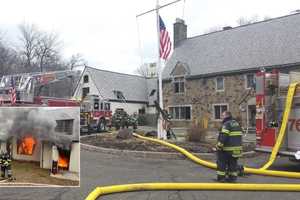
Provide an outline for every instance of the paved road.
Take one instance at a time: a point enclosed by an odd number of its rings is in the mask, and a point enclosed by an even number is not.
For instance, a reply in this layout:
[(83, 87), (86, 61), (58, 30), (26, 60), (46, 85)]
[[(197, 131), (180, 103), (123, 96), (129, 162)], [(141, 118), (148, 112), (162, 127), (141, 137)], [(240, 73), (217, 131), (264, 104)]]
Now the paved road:
[[(0, 200), (55, 200), (59, 199), (64, 200), (80, 200), (85, 198), (88, 193), (98, 185), (103, 185), (120, 184), (142, 182), (211, 182), (215, 175), (214, 171), (197, 165), (189, 160), (170, 160), (125, 158), (114, 155), (110, 155), (82, 150), (81, 153), (81, 188), (0, 188)], [(291, 200), (300, 200), (300, 193), (284, 192), (250, 192), (228, 191), (148, 191), (146, 192), (135, 192), (109, 195), (99, 198), (102, 200), (169, 200), (212, 200), (217, 199), (228, 200), (237, 199), (250, 200), (254, 199)], [(265, 177), (252, 175), (246, 178), (240, 178), (239, 182), (272, 183), (300, 183), (300, 180), (281, 178)], [(276, 169), (282, 169), (296, 171), (300, 172), (299, 165), (291, 163), (287, 164), (285, 159), (280, 159), (280, 162), (276, 163)], [(264, 161), (264, 157), (260, 156), (243, 162), (248, 163), (248, 166), (260, 166)]]

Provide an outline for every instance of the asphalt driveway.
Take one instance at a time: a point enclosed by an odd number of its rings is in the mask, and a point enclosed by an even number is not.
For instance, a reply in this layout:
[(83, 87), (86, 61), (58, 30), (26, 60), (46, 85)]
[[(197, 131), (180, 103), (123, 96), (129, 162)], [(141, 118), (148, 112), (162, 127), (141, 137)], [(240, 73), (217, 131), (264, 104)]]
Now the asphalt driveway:
[[(151, 159), (139, 159), (122, 157), (115, 155), (110, 155), (82, 150), (81, 153), (81, 187), (75, 188), (0, 188), (0, 200), (55, 200), (59, 199), (64, 200), (80, 200), (85, 198), (96, 186), (105, 185), (133, 183), (150, 182), (213, 182), (212, 180), (215, 176), (214, 170), (208, 169), (198, 165), (188, 160), (173, 160)], [(99, 198), (105, 200), (130, 200), (134, 199), (139, 200), (205, 200), (207, 199), (212, 200), (216, 199), (229, 200), (236, 199), (251, 200), (255, 199), (290, 200), (296, 200), (300, 199), (300, 193), (294, 192), (253, 192), (231, 191), (148, 191), (144, 192), (138, 192), (124, 193), (109, 195)], [(238, 182), (265, 183), (291, 183), (300, 184), (300, 180), (283, 178), (267, 177), (252, 175), (245, 178), (240, 178)], [(299, 164), (291, 163), (282, 158), (275, 165), (274, 169), (278, 169), (296, 171), (300, 171)], [(265, 160), (265, 156), (259, 156), (254, 158), (243, 160), (248, 166), (259, 167)]]

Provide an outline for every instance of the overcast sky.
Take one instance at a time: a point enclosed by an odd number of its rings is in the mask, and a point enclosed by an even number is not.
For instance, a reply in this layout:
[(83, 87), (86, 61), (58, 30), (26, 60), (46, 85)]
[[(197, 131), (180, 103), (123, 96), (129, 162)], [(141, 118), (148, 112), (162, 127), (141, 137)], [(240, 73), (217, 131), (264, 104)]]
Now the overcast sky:
[[(136, 15), (154, 8), (156, 4), (156, 0), (52, 0), (1, 0), (0, 25), (0, 30), (5, 33), (5, 37), (15, 45), (17, 44), (18, 31), (17, 26), (23, 22), (36, 24), (41, 29), (47, 31), (56, 31), (64, 42), (64, 46), (63, 53), (66, 58), (73, 54), (79, 53), (83, 55), (89, 65), (97, 68), (126, 73), (133, 73), (136, 68), (143, 62), (155, 62), (157, 55), (157, 43), (156, 22), (155, 13), (145, 15), (136, 19)], [(168, 30), (172, 37), (173, 31), (173, 24), (176, 18), (184, 18), (188, 27), (188, 37), (202, 34), (211, 27), (236, 26), (236, 22), (239, 17), (243, 17), (250, 18), (256, 15), (262, 19), (266, 16), (271, 17), (276, 17), (289, 14), (294, 10), (300, 9), (300, 0), (249, 0), (245, 1), (237, 0), (186, 0), (184, 5), (183, 1), (164, 8), (160, 12)], [(171, 0), (160, 0), (160, 5), (173, 1)]]

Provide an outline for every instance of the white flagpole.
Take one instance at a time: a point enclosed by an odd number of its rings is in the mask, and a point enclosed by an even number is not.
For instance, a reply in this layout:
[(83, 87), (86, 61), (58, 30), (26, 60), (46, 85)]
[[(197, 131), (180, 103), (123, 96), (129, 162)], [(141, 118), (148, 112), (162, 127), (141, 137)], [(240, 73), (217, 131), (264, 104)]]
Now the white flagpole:
[[(158, 80), (159, 100), (159, 105), (163, 110), (163, 104), (162, 87), (162, 71), (160, 55), (160, 34), (159, 17), (159, 0), (157, 0), (156, 10), (157, 20), (157, 29), (158, 47), (158, 57), (157, 64)], [(163, 123), (162, 116), (159, 112), (159, 114), (157, 126), (157, 137), (160, 139), (166, 139), (166, 134), (164, 134), (162, 123)]]
[[(152, 9), (148, 11), (142, 13), (138, 15), (135, 16), (138, 17), (139, 17), (151, 12), (156, 11), (157, 23), (157, 29), (158, 47), (158, 51), (157, 70), (158, 78), (159, 100), (159, 105), (163, 110), (163, 100), (162, 81), (162, 71), (163, 67), (161, 65), (161, 61), (159, 53), (160, 51), (160, 36), (159, 17), (159, 9), (181, 1), (182, 0), (176, 0), (167, 4), (160, 6), (159, 5), (159, 0), (157, 0), (157, 4), (155, 9)], [(159, 113), (158, 121), (157, 126), (157, 137), (160, 139), (167, 139), (166, 136), (166, 132), (163, 128), (163, 120), (161, 114)]]

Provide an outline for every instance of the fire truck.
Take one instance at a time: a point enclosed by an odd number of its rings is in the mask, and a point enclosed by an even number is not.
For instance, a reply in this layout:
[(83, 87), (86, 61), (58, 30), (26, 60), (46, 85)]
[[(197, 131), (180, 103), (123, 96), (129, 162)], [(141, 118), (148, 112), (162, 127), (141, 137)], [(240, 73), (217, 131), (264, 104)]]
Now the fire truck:
[(256, 73), (256, 133), (257, 151), (266, 152), (270, 153), (277, 140), (282, 123), (283, 117), (286, 107), (287, 98), (293, 98), (285, 132), (278, 154), (280, 155), (289, 156), (293, 161), (297, 152), (300, 151), (300, 88), (295, 90), (294, 95), (287, 95), (290, 84), (300, 81), (300, 72), (291, 72), (288, 74), (280, 73), (275, 70), (271, 72), (263, 71)]
[(63, 98), (47, 97), (40, 95), (42, 90), (45, 85), (56, 82), (60, 81), (66, 78), (75, 76), (76, 71), (67, 70), (65, 71), (41, 72), (24, 74), (6, 75), (1, 78), (0, 85), (0, 106), (55, 106), (59, 107), (62, 106), (81, 106), (79, 101)]
[(104, 100), (97, 95), (86, 95), (81, 102), (80, 123), (80, 129), (81, 133), (85, 133), (98, 132), (105, 131), (107, 127), (111, 127), (112, 112), (110, 107), (110, 103), (108, 101)]

